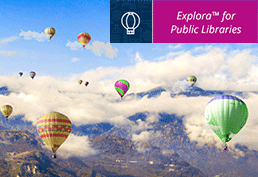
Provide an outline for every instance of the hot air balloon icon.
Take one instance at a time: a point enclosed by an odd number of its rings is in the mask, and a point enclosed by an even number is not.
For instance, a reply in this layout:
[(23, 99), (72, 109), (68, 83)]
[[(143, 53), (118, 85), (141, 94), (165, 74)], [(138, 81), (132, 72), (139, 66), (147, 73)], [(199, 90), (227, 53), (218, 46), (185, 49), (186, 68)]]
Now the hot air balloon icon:
[[(134, 35), (135, 33), (135, 29), (138, 28), (139, 24), (140, 26), (140, 18), (138, 14), (134, 12), (126, 12), (121, 18), (121, 23), (122, 25), (126, 30), (127, 35)], [(133, 26), (129, 27), (128, 22), (129, 15), (130, 16), (134, 17), (133, 18)], [(126, 15), (125, 24), (127, 25), (124, 25), (124, 18)], [(135, 15), (138, 19), (137, 21), (135, 17)]]

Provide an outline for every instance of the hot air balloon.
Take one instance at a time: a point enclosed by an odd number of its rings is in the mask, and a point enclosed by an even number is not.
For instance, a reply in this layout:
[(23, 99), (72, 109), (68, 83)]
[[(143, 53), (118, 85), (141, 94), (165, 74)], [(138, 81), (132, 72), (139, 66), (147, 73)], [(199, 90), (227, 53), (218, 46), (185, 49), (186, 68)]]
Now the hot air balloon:
[(77, 38), (78, 40), (82, 45), (85, 50), (85, 47), (89, 42), (91, 40), (91, 36), (87, 33), (83, 32), (84, 33), (80, 33)]
[(8, 105), (4, 105), (1, 107), (1, 111), (6, 118), (7, 121), (8, 118), (11, 114), (13, 110), (12, 106)]
[(52, 40), (50, 39), (54, 36), (55, 32), (55, 29), (51, 27), (49, 27), (45, 29), (45, 33), (50, 40)]
[(197, 78), (194, 76), (189, 76), (187, 79), (188, 82), (192, 82), (191, 86), (192, 86), (197, 82)]
[(87, 80), (85, 83), (86, 88), (88, 86), (89, 82)]
[(19, 72), (20, 78), (23, 74), (23, 72)]
[(219, 137), (224, 144), (224, 150), (227, 150), (226, 142), (228, 142), (232, 139), (233, 135), (236, 135), (243, 127), (246, 123), (248, 116), (248, 110), (246, 104), (240, 99), (234, 96), (228, 95), (223, 95), (214, 98), (210, 100), (206, 107), (205, 112), (205, 116), (207, 124), (212, 127), (213, 132)]
[(68, 117), (60, 113), (56, 112), (51, 112), (41, 117), (37, 123), (37, 130), (40, 136), (44, 143), (48, 144), (47, 145), (52, 151), (54, 153), (52, 157), (56, 159), (56, 152), (58, 149), (65, 141), (69, 135), (71, 131), (71, 126), (72, 128), (71, 122)]
[(36, 73), (33, 71), (32, 72), (31, 70), (30, 75), (32, 79), (35, 77)]
[(116, 80), (115, 87), (116, 91), (117, 91), (121, 98), (122, 100), (122, 98), (128, 90), (129, 90), (130, 86), (129, 82), (125, 80), (118, 80), (117, 82)]
[(78, 80), (78, 83), (81, 85), (83, 81), (84, 80), (79, 79), (81, 80)]

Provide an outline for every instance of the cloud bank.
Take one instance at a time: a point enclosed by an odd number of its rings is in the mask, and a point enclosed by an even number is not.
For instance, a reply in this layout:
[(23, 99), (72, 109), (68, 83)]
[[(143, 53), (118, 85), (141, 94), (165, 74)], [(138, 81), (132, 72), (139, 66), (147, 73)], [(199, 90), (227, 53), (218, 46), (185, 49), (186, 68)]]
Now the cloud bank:
[[(42, 116), (52, 111), (56, 111), (67, 115), (75, 125), (81, 125), (98, 123), (103, 122), (109, 122), (116, 125), (127, 125), (131, 127), (132, 133), (132, 140), (137, 141), (147, 140), (153, 136), (160, 136), (147, 129), (150, 122), (158, 120), (158, 113), (176, 114), (178, 116), (184, 116), (183, 121), (186, 128), (186, 132), (191, 141), (197, 141), (200, 145), (206, 143), (216, 143), (220, 148), (222, 143), (207, 125), (205, 121), (204, 112), (206, 105), (213, 97), (193, 97), (179, 96), (172, 98), (170, 96), (170, 91), (162, 92), (160, 96), (149, 98), (146, 96), (141, 99), (129, 94), (147, 91), (156, 87), (163, 86), (172, 88), (178, 84), (184, 85), (184, 80), (190, 75), (195, 75), (198, 79), (196, 85), (205, 90), (230, 90), (253, 91), (258, 89), (258, 69), (257, 56), (253, 54), (251, 49), (247, 50), (235, 50), (228, 53), (223, 49), (216, 47), (207, 47), (207, 50), (202, 50), (201, 54), (195, 55), (193, 51), (187, 51), (175, 57), (162, 61), (144, 61), (142, 56), (137, 54), (135, 58), (137, 61), (135, 65), (122, 68), (116, 68), (112, 67), (106, 68), (101, 67), (87, 71), (80, 74), (76, 74), (70, 78), (64, 79), (38, 75), (33, 80), (28, 76), (19, 77), (17, 76), (0, 76), (0, 85), (8, 87), (12, 92), (9, 96), (0, 95), (0, 100), (2, 104), (10, 104), (15, 108), (10, 118), (16, 115), (24, 115), (24, 119), (32, 122), (36, 125), (37, 120)], [(258, 126), (257, 118), (258, 112), (256, 106), (258, 99), (258, 94), (249, 93), (243, 101), (247, 104), (249, 111), (249, 117), (245, 127), (230, 141), (229, 146), (233, 146), (235, 142), (240, 142), (245, 145), (249, 146), (258, 150), (257, 142)], [(114, 88), (114, 82), (119, 79), (125, 79), (129, 81), (131, 85), (130, 89), (122, 101)], [(135, 124), (128, 120), (128, 117), (140, 112), (148, 112), (149, 114), (147, 121), (139, 121)], [(87, 78), (90, 84), (86, 87), (77, 83), (80, 78), (82, 79)], [(83, 141), (87, 144), (87, 137), (75, 137)]]

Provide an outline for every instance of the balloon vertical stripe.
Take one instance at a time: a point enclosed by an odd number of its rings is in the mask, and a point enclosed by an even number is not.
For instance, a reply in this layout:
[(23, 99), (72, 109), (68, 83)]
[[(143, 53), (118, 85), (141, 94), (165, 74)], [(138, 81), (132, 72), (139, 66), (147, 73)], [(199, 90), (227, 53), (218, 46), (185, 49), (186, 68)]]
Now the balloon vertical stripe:
[(116, 90), (121, 97), (124, 95), (124, 91), (121, 89), (117, 87), (115, 87)]
[(122, 92), (127, 92), (128, 88), (128, 86), (122, 82), (118, 83), (115, 85), (115, 87), (120, 89), (124, 91)]

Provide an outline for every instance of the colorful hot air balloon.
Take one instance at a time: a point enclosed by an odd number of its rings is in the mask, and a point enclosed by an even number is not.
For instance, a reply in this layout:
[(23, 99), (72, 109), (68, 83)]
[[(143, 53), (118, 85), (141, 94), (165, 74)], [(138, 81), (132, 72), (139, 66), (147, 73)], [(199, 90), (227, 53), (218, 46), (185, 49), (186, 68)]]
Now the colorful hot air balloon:
[(81, 80), (78, 80), (78, 83), (81, 85), (83, 81), (84, 80), (79, 79)]
[(31, 70), (30, 75), (32, 79), (35, 77), (36, 73), (33, 71), (32, 72)]
[(55, 32), (55, 29), (51, 27), (49, 27), (45, 29), (45, 33), (50, 40), (52, 40), (50, 39), (54, 36)]
[(19, 72), (20, 78), (23, 74), (23, 72)]
[(194, 76), (189, 76), (187, 79), (188, 82), (192, 82), (191, 86), (192, 86), (197, 82), (197, 78)]
[(211, 125), (214, 132), (222, 141), (225, 145), (224, 150), (227, 150), (226, 142), (229, 142), (232, 138), (232, 136), (236, 134), (242, 129), (246, 122), (248, 117), (248, 110), (246, 104), (240, 99), (234, 96), (228, 95), (222, 95), (224, 96), (219, 96), (214, 98), (210, 100), (206, 107), (205, 112), (205, 116), (207, 123), (209, 126)]
[(4, 105), (1, 107), (1, 111), (6, 118), (7, 120), (8, 118), (11, 114), (13, 110), (12, 106), (8, 105)]
[(37, 130), (40, 136), (44, 143), (46, 143), (48, 146), (52, 151), (54, 153), (52, 157), (55, 158), (56, 158), (56, 154), (55, 154), (58, 149), (65, 141), (69, 135), (71, 131), (71, 126), (72, 128), (71, 122), (68, 117), (60, 113), (56, 112), (51, 112), (41, 117), (37, 123)]
[(83, 32), (84, 33), (80, 33), (77, 38), (80, 43), (81, 43), (85, 50), (85, 47), (89, 42), (91, 40), (91, 36), (87, 33)]
[(122, 100), (122, 98), (128, 90), (129, 90), (130, 86), (129, 82), (125, 80), (118, 80), (117, 82), (116, 80), (115, 87), (116, 91), (117, 91), (121, 98)]
[(85, 83), (86, 88), (88, 86), (89, 82), (87, 80)]

